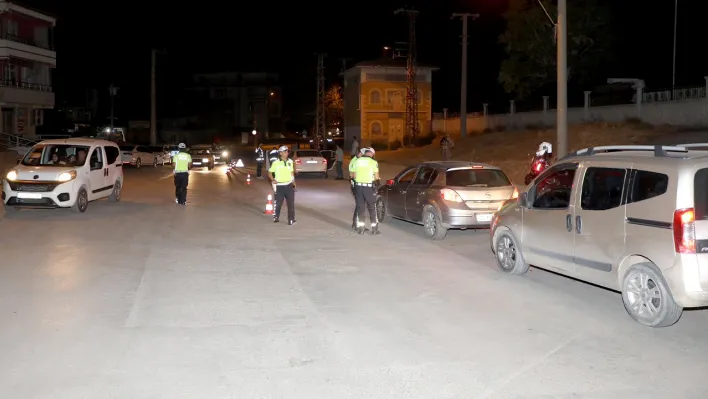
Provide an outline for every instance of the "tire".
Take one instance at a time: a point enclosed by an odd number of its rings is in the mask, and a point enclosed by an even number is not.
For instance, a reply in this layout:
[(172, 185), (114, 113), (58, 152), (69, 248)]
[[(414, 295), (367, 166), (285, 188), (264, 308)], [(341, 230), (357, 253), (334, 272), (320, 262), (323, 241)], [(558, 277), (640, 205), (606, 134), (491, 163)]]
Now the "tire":
[(5, 213), (15, 213), (20, 211), (20, 209), (19, 207), (9, 206), (5, 205), (7, 206), (4, 206)]
[(376, 213), (378, 221), (381, 223), (388, 222), (391, 218), (389, 213), (388, 215), (386, 204), (382, 197), (379, 196), (376, 201), (375, 206)]
[(631, 266), (625, 275), (622, 282), (622, 298), (625, 309), (634, 320), (643, 325), (650, 327), (667, 327), (676, 323), (681, 317), (683, 308), (675, 302), (669, 289), (668, 285), (657, 267), (649, 263), (642, 263)]
[(447, 234), (447, 229), (442, 226), (442, 223), (435, 210), (429, 205), (424, 208), (423, 214), (424, 232), (427, 237), (433, 240), (441, 240), (445, 238)]
[(86, 211), (88, 204), (88, 197), (86, 189), (84, 187), (80, 188), (77, 194), (77, 198), (75, 203), (72, 208), (75, 212), (82, 213)]
[(495, 258), (500, 269), (505, 273), (515, 275), (525, 274), (529, 269), (529, 264), (524, 260), (517, 242), (513, 234), (509, 231), (502, 231), (499, 235), (494, 244), (495, 251)]
[(155, 169), (158, 165), (158, 163), (157, 158), (153, 158), (153, 165), (152, 165)]
[(141, 166), (141, 159), (139, 158), (136, 161), (135, 166), (138, 170)]
[(122, 192), (122, 186), (120, 181), (116, 181), (114, 185), (113, 190), (110, 196), (109, 197), (109, 201), (114, 202), (119, 202), (121, 198)]
[(326, 179), (328, 178), (328, 172), (324, 172), (323, 174), (323, 178)]

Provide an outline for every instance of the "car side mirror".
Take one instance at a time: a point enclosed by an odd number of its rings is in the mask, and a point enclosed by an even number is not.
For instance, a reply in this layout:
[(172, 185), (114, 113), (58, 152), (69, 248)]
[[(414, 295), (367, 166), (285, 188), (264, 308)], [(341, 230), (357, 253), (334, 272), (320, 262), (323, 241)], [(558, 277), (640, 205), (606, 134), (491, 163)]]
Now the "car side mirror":
[(527, 199), (528, 201), (527, 193), (525, 192), (521, 192), (523, 193), (520, 193), (518, 198), (518, 202), (521, 207), (527, 207)]

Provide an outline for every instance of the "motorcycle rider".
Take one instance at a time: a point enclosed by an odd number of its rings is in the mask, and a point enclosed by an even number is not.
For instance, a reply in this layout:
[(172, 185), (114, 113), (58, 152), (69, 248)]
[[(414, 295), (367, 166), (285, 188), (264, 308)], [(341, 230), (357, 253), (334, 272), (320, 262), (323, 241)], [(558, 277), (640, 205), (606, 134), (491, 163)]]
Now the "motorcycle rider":
[(549, 165), (553, 154), (552, 153), (552, 146), (550, 143), (546, 142), (542, 142), (539, 146), (537, 151), (536, 154), (536, 159), (543, 158)]

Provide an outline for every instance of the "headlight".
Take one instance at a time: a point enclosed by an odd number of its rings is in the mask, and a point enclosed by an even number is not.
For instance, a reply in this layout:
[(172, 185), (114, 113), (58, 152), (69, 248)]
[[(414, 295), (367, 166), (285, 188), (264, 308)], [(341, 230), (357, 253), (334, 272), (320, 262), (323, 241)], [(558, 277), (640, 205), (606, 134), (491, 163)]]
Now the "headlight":
[(17, 180), (18, 175), (16, 171), (15, 170), (11, 170), (11, 171), (7, 173), (6, 178), (9, 181), (13, 181)]
[(221, 155), (224, 157), (227, 157), (228, 156), (228, 152), (227, 151), (223, 151)]
[(77, 174), (76, 171), (72, 171), (68, 172), (64, 172), (59, 175), (56, 180), (60, 182), (67, 182), (72, 180), (76, 178)]

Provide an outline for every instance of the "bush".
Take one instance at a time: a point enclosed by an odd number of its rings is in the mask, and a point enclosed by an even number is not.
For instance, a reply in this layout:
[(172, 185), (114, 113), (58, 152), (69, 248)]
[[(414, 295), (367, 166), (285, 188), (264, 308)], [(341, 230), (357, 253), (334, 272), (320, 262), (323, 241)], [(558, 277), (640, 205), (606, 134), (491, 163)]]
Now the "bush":
[(402, 144), (400, 140), (397, 139), (389, 143), (389, 149), (392, 150), (396, 150), (402, 147)]
[(402, 145), (405, 147), (409, 147), (411, 144), (411, 137), (407, 134), (406, 133), (403, 137), (403, 140)]
[(429, 145), (433, 143), (436, 137), (435, 134), (429, 134), (425, 135), (421, 135), (415, 138), (415, 145), (420, 147)]
[(388, 150), (388, 143), (384, 141), (374, 141), (376, 142), (372, 142), (371, 147), (375, 149), (373, 150), (379, 151)]

